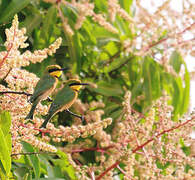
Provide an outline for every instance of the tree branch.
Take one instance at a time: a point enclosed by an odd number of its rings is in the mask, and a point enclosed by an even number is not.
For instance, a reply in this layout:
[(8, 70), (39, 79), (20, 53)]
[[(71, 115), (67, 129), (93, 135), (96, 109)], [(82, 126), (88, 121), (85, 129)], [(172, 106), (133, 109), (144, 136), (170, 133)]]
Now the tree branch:
[[(186, 125), (187, 124), (195, 119), (195, 116), (193, 117), (189, 120), (174, 127), (163, 131), (158, 134), (155, 136), (156, 138), (163, 135), (164, 134), (172, 131)], [(144, 143), (139, 146), (137, 146), (133, 151), (132, 149), (132, 153), (137, 153), (135, 152), (141, 149), (148, 144), (154, 140), (155, 138), (154, 137), (150, 139)]]
[[(172, 36), (167, 36), (169, 37), (166, 37), (154, 43), (149, 44), (144, 50), (144, 52), (148, 51), (149, 49), (167, 40)], [(176, 34), (176, 35), (180, 35), (191, 29), (192, 29), (192, 28), (195, 24), (195, 22), (193, 23), (183, 30), (181, 32), (177, 33)]]
[(101, 148), (97, 147), (87, 148), (79, 149), (71, 150), (71, 153), (78, 153), (88, 151), (95, 151), (103, 153), (107, 150), (116, 146), (112, 145), (111, 145), (104, 148)]
[(98, 176), (95, 180), (100, 180), (103, 176), (107, 174), (107, 172), (108, 172), (112, 169), (117, 167), (119, 165), (120, 161), (116, 161), (115, 163), (106, 169), (103, 173)]
[(11, 71), (12, 69), (13, 68), (9, 68), (8, 72), (6, 74), (1, 80), (2, 81), (4, 81), (7, 77)]
[[(162, 136), (164, 134), (172, 131), (179, 128), (184, 126), (190, 122), (194, 120), (195, 120), (195, 116), (194, 115), (191, 119), (183, 123), (181, 123), (174, 127), (163, 131), (155, 136), (156, 137)], [(96, 178), (96, 180), (100, 180), (102, 177), (106, 175), (106, 173), (115, 168), (120, 164), (120, 161), (116, 161), (114, 164), (109, 167), (102, 173)], [(141, 149), (148, 144), (154, 140), (156, 138), (152, 138), (150, 139), (144, 143), (139, 146), (137, 146), (133, 151), (132, 149), (132, 153), (136, 153), (137, 151)]]
[(32, 94), (24, 92), (8, 91), (0, 91), (0, 94), (17, 94), (29, 96), (32, 96)]

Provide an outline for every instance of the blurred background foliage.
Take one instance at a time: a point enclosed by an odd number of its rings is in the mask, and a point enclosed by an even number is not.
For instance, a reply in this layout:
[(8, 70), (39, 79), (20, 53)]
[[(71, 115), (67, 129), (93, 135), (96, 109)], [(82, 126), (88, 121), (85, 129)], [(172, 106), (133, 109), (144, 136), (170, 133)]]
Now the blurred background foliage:
[[(71, 37), (63, 30), (62, 23), (57, 10), (54, 4), (50, 4), (43, 1), (19, 0), (0, 0), (0, 42), (2, 45), (6, 38), (4, 33), (6, 28), (10, 27), (14, 15), (18, 13), (20, 27), (27, 27), (28, 43), (31, 45), (27, 48), (32, 51), (47, 47), (59, 37), (63, 37), (63, 43), (54, 56), (48, 58), (41, 63), (33, 64), (25, 68), (40, 77), (47, 65), (54, 64), (58, 64), (62, 67), (69, 67), (72, 76), (77, 75), (82, 81), (96, 84), (97, 88), (86, 87), (80, 94), (79, 97), (82, 101), (88, 103), (94, 100), (102, 101), (105, 105), (104, 112), (104, 117), (112, 117), (114, 121), (122, 114), (122, 104), (124, 95), (127, 90), (131, 90), (132, 96), (131, 103), (133, 108), (139, 112), (146, 113), (152, 102), (166, 92), (170, 95), (170, 103), (174, 108), (173, 119), (175, 120), (188, 110), (189, 100), (189, 91), (190, 83), (189, 74), (185, 63), (179, 52), (175, 50), (171, 56), (169, 63), (177, 74), (175, 75), (169, 73), (150, 55), (143, 57), (124, 52), (123, 42), (127, 39), (133, 39), (134, 35), (129, 28), (129, 23), (117, 15), (113, 25), (120, 33), (114, 34), (108, 31), (93, 21), (90, 17), (85, 20), (82, 26), (79, 30), (75, 30), (74, 25), (78, 17), (77, 10), (69, 5), (60, 5), (64, 16), (68, 18), (69, 23), (75, 34)], [(51, 180), (64, 179), (64, 172), (70, 172), (66, 179), (74, 179), (68, 168), (72, 169), (68, 165), (64, 153), (63, 159), (59, 159), (52, 155), (35, 155), (25, 156), (19, 160), (13, 161), (12, 166), (13, 175), (19, 179), (22, 177), (25, 179), (39, 178), (41, 174), (48, 174)], [(107, 1), (101, 0), (94, 0), (95, 12), (107, 14)], [(132, 17), (134, 13), (131, 10), (132, 0), (119, 0), (121, 7), (127, 11)], [(24, 143), (24, 148), (28, 152), (36, 152), (36, 150), (28, 144)], [(177, 75), (180, 73), (181, 67), (185, 68), (184, 79)], [(162, 38), (166, 37), (166, 33), (159, 35)], [(4, 46), (0, 46), (0, 50), (4, 50)], [(163, 51), (158, 50), (162, 55)], [(68, 77), (63, 76), (64, 80)], [(136, 97), (145, 97), (139, 99)]]

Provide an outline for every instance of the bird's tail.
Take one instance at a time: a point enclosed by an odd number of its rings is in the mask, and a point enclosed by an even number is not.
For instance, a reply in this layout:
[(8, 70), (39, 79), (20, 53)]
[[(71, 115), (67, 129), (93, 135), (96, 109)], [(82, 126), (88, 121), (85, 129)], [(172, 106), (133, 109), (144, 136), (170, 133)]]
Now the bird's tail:
[(53, 117), (54, 113), (49, 113), (46, 118), (44, 122), (43, 123), (40, 128), (46, 128), (46, 126), (50, 119)]
[(33, 115), (35, 110), (38, 103), (38, 102), (35, 101), (32, 106), (30, 111), (26, 117), (25, 119), (31, 119), (32, 120), (33, 119)]

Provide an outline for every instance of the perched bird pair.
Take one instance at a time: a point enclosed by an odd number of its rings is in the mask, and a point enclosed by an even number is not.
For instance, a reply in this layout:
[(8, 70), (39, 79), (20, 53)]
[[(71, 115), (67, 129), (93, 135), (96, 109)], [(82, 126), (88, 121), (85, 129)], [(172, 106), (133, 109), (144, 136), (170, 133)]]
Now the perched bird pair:
[[(41, 127), (46, 127), (47, 124), (52, 117), (57, 113), (65, 110), (73, 115), (82, 119), (83, 120), (82, 116), (77, 115), (71, 112), (68, 108), (70, 108), (77, 98), (78, 97), (78, 93), (82, 85), (89, 85), (86, 83), (81, 83), (81, 81), (76, 79), (71, 79), (73, 80), (68, 80), (65, 84), (65, 85), (57, 94), (54, 100), (49, 109), (48, 114), (44, 122)], [(39, 102), (49, 96), (54, 90), (55, 89), (58, 82), (58, 78), (61, 76), (62, 72), (63, 71), (67, 69), (68, 68), (61, 68), (60, 66), (56, 65), (50, 65), (52, 66), (48, 66), (43, 76), (38, 82), (36, 86), (33, 94), (31, 98), (30, 97), (30, 102), (33, 103), (33, 104), (29, 113), (26, 117), (25, 119), (33, 119), (33, 115), (36, 107)]]

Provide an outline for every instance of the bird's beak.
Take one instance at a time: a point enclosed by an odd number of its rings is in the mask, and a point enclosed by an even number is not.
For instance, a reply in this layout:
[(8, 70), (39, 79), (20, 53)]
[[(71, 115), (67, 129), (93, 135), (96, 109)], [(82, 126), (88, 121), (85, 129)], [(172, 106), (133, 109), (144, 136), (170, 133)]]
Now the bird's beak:
[(80, 85), (90, 85), (87, 83), (80, 83)]
[(69, 70), (69, 68), (60, 68), (62, 69), (58, 69), (58, 71), (62, 71)]

